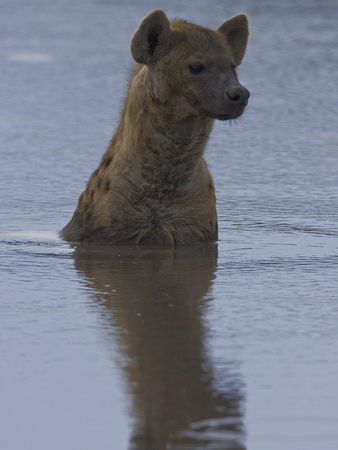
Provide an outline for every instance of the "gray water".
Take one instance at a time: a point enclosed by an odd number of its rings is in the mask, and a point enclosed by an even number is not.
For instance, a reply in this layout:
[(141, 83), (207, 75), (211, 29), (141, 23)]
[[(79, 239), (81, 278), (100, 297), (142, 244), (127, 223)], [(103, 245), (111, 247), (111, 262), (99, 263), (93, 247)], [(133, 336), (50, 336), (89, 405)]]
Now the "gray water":
[[(2, 0), (0, 18), (0, 124), (1, 128), (0, 229), (1, 295), (0, 448), (6, 450), (124, 450), (201, 449), (224, 450), (338, 450), (338, 94), (338, 2), (331, 0), (244, 1), (179, 1), (49, 0)], [(206, 156), (217, 190), (220, 237), (218, 246), (189, 248), (75, 247), (59, 240), (56, 233), (69, 221), (81, 192), (100, 159), (116, 127), (131, 62), (128, 42), (143, 16), (154, 9), (163, 8), (171, 19), (178, 16), (214, 28), (231, 15), (244, 11), (250, 15), (251, 35), (247, 54), (239, 71), (240, 80), (252, 93), (244, 118), (234, 124), (216, 123)]]

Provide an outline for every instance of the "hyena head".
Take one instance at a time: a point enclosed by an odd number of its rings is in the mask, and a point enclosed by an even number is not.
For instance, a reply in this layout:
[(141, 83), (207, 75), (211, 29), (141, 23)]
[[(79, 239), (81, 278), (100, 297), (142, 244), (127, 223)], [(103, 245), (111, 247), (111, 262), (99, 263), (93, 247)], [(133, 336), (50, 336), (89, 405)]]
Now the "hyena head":
[(244, 56), (248, 39), (248, 23), (247, 16), (243, 14), (237, 15), (221, 24), (217, 30), (208, 29), (179, 20), (170, 23), (163, 11), (159, 10), (152, 13), (144, 19), (134, 36), (131, 43), (131, 51), (135, 61), (146, 66), (149, 89), (155, 101), (160, 105), (169, 105), (178, 118), (182, 118), (194, 115), (204, 116), (220, 120), (234, 119), (242, 114), (247, 104), (250, 93), (238, 80), (236, 68), (241, 62)]

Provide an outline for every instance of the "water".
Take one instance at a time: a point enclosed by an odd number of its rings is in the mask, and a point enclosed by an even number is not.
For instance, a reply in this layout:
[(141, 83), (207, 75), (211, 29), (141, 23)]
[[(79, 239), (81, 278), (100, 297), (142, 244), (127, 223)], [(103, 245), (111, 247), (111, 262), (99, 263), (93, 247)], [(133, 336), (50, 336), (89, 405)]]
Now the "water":
[[(48, 2), (16, 0), (2, 5), (0, 33), (1, 83), (0, 275), (1, 283), (1, 422), (0, 445), (4, 449), (156, 450), (167, 449), (338, 450), (338, 240), (338, 164), (337, 147), (338, 81), (336, 75), (338, 56), (338, 2), (329, 0), (206, 2), (151, 1), (123, 2), (97, 0)], [(129, 41), (141, 18), (155, 8), (164, 8), (170, 18), (180, 16), (212, 28), (239, 11), (250, 14), (251, 34), (248, 51), (239, 73), (241, 82), (251, 90), (250, 104), (242, 120), (234, 124), (216, 123), (206, 156), (217, 190), (220, 237), (218, 246), (174, 249), (115, 247), (107, 249), (73, 247), (57, 239), (57, 232), (69, 220), (81, 191), (100, 159), (116, 125), (130, 65)]]

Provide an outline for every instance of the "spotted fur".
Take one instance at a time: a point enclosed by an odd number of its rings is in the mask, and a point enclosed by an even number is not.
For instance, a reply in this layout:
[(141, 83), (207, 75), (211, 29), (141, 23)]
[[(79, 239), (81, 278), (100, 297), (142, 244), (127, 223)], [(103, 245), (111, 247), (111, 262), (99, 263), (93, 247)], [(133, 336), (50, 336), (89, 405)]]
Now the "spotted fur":
[(76, 210), (71, 220), (60, 233), (61, 237), (68, 241), (108, 244), (134, 243), (139, 244), (188, 245), (215, 242), (218, 238), (217, 214), (213, 181), (203, 157), (203, 153), (215, 119), (226, 120), (235, 118), (242, 114), (248, 101), (249, 93), (238, 81), (236, 70), (244, 55), (248, 38), (248, 20), (243, 13), (226, 21), (215, 31), (180, 20), (170, 23), (163, 11), (157, 10), (144, 19), (131, 41), (131, 52), (137, 64), (132, 73), (118, 128), (98, 168), (91, 177), (84, 192), (80, 196)]

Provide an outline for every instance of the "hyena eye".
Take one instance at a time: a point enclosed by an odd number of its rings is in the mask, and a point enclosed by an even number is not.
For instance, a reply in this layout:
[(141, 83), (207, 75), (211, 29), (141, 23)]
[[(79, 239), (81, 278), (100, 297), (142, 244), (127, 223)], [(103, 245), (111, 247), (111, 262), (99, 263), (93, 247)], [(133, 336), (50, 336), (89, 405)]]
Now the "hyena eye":
[(199, 63), (194, 63), (190, 65), (189, 68), (191, 72), (191, 73), (195, 74), (199, 74), (203, 72), (204, 72), (205, 68), (203, 64)]

